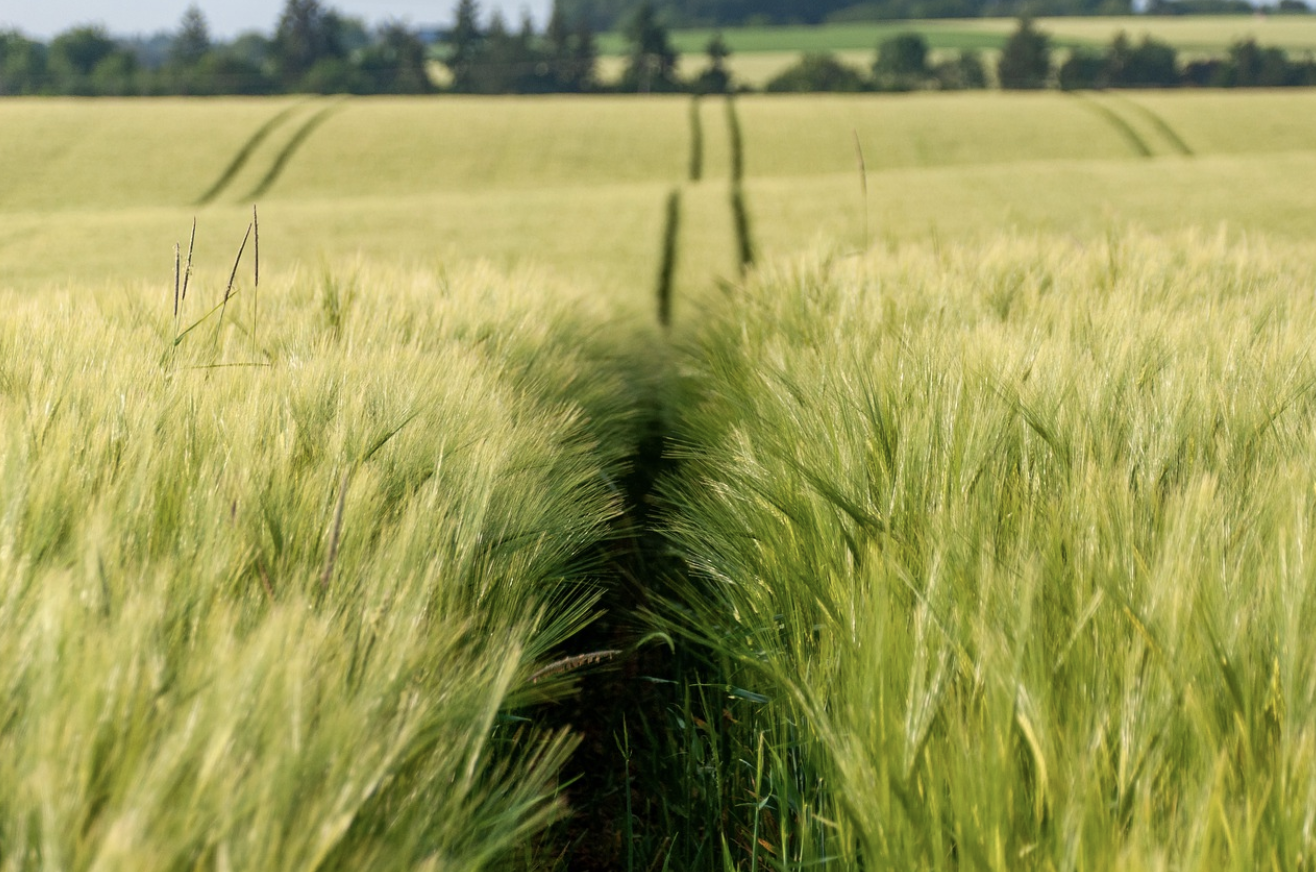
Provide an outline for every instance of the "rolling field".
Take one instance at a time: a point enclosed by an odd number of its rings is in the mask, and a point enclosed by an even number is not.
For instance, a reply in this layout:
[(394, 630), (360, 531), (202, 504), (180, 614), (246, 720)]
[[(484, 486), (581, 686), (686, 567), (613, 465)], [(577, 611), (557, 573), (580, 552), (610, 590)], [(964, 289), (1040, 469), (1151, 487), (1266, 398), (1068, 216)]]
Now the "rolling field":
[(1305, 868), (1316, 854), (1316, 673), (1313, 669), (1316, 377), (1308, 350), (1316, 322), (1316, 92), (751, 97), (0, 101), (0, 762), (0, 869), (1066, 869)]
[[(686, 218), (708, 230), (684, 236), (681, 270), (691, 291), (727, 274), (734, 240), (724, 198), (731, 160), (726, 106), (712, 99), (699, 105), (701, 181), (688, 182), (692, 133), (688, 99), (468, 99), (9, 101), (1, 103), (0, 266), (10, 287), (35, 288), (47, 283), (170, 280), (173, 242), (185, 235), (194, 215), (200, 223), (197, 262), (220, 272), (239, 239), (252, 201), (265, 213), (268, 267), (364, 259), (430, 266), (444, 259), (482, 257), (508, 268), (538, 263), (607, 289), (651, 287), (657, 269), (663, 202), (673, 185), (687, 189)], [(864, 220), (854, 140), (858, 137), (868, 171), (870, 231), (885, 238), (904, 239), (1006, 223), (1022, 231), (1126, 223), (1160, 230), (1225, 222), (1237, 228), (1299, 237), (1311, 229), (1300, 180), (1315, 174), (1316, 96), (1301, 92), (1264, 94), (1195, 93), (1087, 97), (1007, 94), (746, 98), (736, 102), (744, 143), (744, 185), (755, 232), (766, 256), (791, 253), (814, 234), (859, 239)]]

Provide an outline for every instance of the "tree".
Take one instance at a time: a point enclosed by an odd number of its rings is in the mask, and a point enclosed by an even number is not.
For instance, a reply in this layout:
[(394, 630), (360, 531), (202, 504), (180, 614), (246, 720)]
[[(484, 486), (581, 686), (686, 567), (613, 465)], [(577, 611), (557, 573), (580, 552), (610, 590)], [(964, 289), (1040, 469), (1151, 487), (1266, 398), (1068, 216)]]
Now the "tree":
[(1057, 72), (1058, 83), (1060, 88), (1067, 91), (1098, 88), (1102, 86), (1107, 67), (1107, 59), (1089, 50), (1078, 49), (1072, 52), (1060, 66)]
[(562, 80), (564, 90), (576, 92), (586, 92), (594, 89), (598, 53), (594, 32), (587, 19), (582, 18), (577, 24), (573, 36), (568, 71)]
[(693, 87), (696, 91), (703, 94), (718, 93), (726, 93), (731, 90), (731, 75), (726, 66), (726, 58), (730, 56), (731, 52), (719, 30), (710, 40), (705, 49), (708, 59), (708, 65), (700, 74)]
[(57, 73), (67, 76), (89, 77), (95, 67), (115, 51), (117, 45), (100, 26), (85, 26), (72, 29), (56, 36), (50, 46), (50, 60)]
[(137, 93), (136, 77), (138, 70), (138, 64), (133, 54), (117, 48), (95, 65), (89, 77), (89, 93), (106, 96), (129, 96)]
[(47, 73), (47, 50), (43, 44), (28, 39), (16, 31), (0, 32), (0, 95), (36, 94), (46, 83)]
[(904, 32), (884, 41), (879, 46), (873, 69), (876, 86), (881, 90), (905, 91), (920, 87), (929, 79), (931, 72), (928, 66), (929, 47), (925, 38), (917, 32)]
[(597, 53), (593, 32), (586, 19), (581, 18), (574, 29), (570, 27), (562, 0), (554, 0), (545, 35), (552, 74), (554, 90), (565, 92), (583, 92), (593, 89)]
[(181, 21), (178, 33), (171, 40), (169, 48), (169, 59), (172, 65), (184, 68), (194, 67), (212, 48), (206, 17), (196, 5), (191, 5), (185, 12)]
[(1017, 28), (1007, 41), (998, 60), (998, 78), (1002, 89), (1037, 89), (1044, 88), (1050, 75), (1051, 65), (1049, 35), (1035, 29), (1031, 17), (1025, 16), (1019, 19)]
[(426, 47), (415, 34), (398, 22), (386, 25), (379, 31), (376, 41), (363, 50), (357, 65), (362, 71), (367, 88), (374, 93), (416, 94), (429, 92), (432, 88), (426, 67)]
[(454, 25), (448, 36), (448, 56), (445, 62), (452, 77), (452, 90), (459, 92), (470, 92), (474, 90), (473, 69), (482, 48), (483, 39), (479, 26), (479, 10), (476, 0), (459, 0), (456, 10)]
[(1180, 77), (1175, 49), (1167, 43), (1160, 42), (1145, 36), (1137, 46), (1131, 45), (1126, 34), (1120, 31), (1106, 51), (1105, 67), (1100, 85), (1112, 87), (1171, 87), (1178, 84)]
[[(118, 50), (116, 44), (100, 26), (82, 26), (57, 35), (49, 48), (49, 69), (55, 89), (62, 93), (86, 95), (109, 92), (126, 92), (127, 87), (111, 87), (113, 70), (108, 67), (97, 77), (97, 82), (93, 83), (93, 74), (99, 66), (112, 58)], [(110, 66), (117, 68), (118, 72), (128, 72), (122, 62), (111, 62)]]
[(234, 44), (213, 50), (205, 55), (192, 72), (190, 78), (191, 93), (202, 94), (229, 94), (256, 95), (273, 93), (277, 88), (275, 82), (262, 66), (259, 57), (251, 50), (251, 43), (244, 43), (245, 52)]
[(566, 14), (574, 20), (587, 19), (590, 25), (599, 30), (613, 30), (624, 24), (643, 2), (654, 2), (656, 11), (672, 26), (716, 28), (722, 26), (752, 24), (819, 24), (830, 14), (856, 5), (862, 0), (563, 0)]
[(1223, 84), (1229, 87), (1278, 87), (1290, 84), (1291, 73), (1289, 61), (1283, 50), (1275, 47), (1261, 47), (1252, 38), (1233, 43), (1230, 47), (1223, 76)]
[(279, 21), (273, 42), (274, 53), (281, 83), (285, 89), (293, 89), (299, 86), (303, 77), (319, 62), (344, 58), (346, 53), (342, 44), (342, 26), (337, 14), (324, 8), (317, 0), (288, 0)]
[(533, 62), (528, 64), (523, 43), (521, 37), (510, 32), (500, 10), (494, 9), (474, 68), (471, 90), (480, 93), (513, 93), (526, 90), (524, 79), (533, 69)]
[(960, 50), (957, 57), (938, 63), (931, 72), (936, 79), (939, 87), (945, 90), (983, 89), (987, 87), (986, 71), (979, 52), (970, 49)]
[(675, 73), (677, 55), (670, 43), (668, 31), (657, 18), (653, 4), (647, 0), (637, 8), (625, 29), (624, 34), (630, 46), (629, 62), (622, 78), (622, 90), (647, 93), (653, 91), (673, 91), (681, 89)]
[(765, 89), (770, 92), (855, 92), (864, 90), (865, 82), (859, 71), (841, 62), (833, 55), (824, 53), (804, 54), (798, 62), (775, 77), (766, 84)]

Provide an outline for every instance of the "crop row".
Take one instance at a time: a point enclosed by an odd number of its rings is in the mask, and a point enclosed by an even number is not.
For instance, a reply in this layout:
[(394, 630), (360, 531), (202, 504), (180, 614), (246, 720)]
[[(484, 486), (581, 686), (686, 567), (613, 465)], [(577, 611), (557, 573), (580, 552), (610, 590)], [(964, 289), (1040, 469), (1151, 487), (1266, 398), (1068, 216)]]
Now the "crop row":
[(181, 280), (177, 315), (163, 295), (74, 293), (6, 298), (0, 332), (0, 622), (0, 868), (474, 869), (504, 857), (560, 810), (558, 773), (577, 739), (562, 730), (534, 725), (519, 712), (569, 691), (576, 664), (560, 650), (588, 619), (600, 591), (597, 568), (585, 560), (622, 507), (615, 479), (635, 437), (623, 366), (601, 337), (615, 334), (606, 311), (552, 283), (475, 268), (451, 276), (374, 270), (273, 279), (239, 281), (236, 294)]
[(1310, 629), (1316, 616), (1316, 467), (1310, 445), (1316, 422), (1316, 377), (1307, 348), (1316, 321), (1311, 270), (1302, 257), (1201, 238), (1154, 240), (1116, 235), (1094, 245), (1014, 239), (947, 250), (916, 246), (877, 256), (821, 256), (761, 272), (704, 319), (672, 401), (682, 467), (665, 485), (671, 535), (690, 570), (662, 625), (708, 651), (700, 696), (676, 717), (695, 724), (680, 754), (716, 761), (696, 817), (734, 868), (1117, 868), (1300, 868), (1311, 861), (1316, 803), (1316, 649)]

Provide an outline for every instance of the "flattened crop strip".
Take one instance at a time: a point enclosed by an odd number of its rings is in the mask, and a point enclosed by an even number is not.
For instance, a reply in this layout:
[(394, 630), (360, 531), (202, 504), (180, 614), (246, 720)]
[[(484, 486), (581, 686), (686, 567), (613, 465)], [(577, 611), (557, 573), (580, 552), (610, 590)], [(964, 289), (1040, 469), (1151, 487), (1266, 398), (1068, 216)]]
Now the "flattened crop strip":
[(305, 121), (275, 158), (265, 175), (247, 196), (247, 199), (257, 199), (264, 195), (278, 179), (295, 153), (323, 122), (332, 114), (342, 108), (342, 100), (325, 107)]
[(1148, 158), (1153, 157), (1153, 152), (1147, 143), (1125, 119), (1109, 107), (1085, 95), (1075, 95), (1084, 105), (1107, 121), (1110, 125), (1128, 144), (1139, 157)]
[(1144, 117), (1173, 149), (1181, 155), (1187, 157), (1195, 156), (1195, 152), (1169, 124), (1162, 116), (1144, 104), (1122, 95), (1118, 95), (1117, 99), (1122, 103)]
[(270, 118), (246, 141), (214, 183), (195, 201), (194, 205), (203, 206), (213, 202), (230, 184), (247, 163), (255, 151), (273, 131), (283, 124), (293, 112), (297, 110), (300, 104), (295, 104), (284, 109)]
[(755, 246), (753, 240), (751, 222), (744, 196), (742, 183), (744, 170), (743, 137), (734, 98), (728, 95), (726, 105), (728, 129), (731, 146), (731, 180), (730, 203), (737, 245), (737, 256), (739, 268), (742, 275), (755, 263)]
[(673, 188), (667, 197), (660, 263), (656, 290), (658, 321), (663, 328), (670, 328), (672, 297), (676, 266), (679, 250), (679, 240), (681, 213), (681, 193), (679, 188)]

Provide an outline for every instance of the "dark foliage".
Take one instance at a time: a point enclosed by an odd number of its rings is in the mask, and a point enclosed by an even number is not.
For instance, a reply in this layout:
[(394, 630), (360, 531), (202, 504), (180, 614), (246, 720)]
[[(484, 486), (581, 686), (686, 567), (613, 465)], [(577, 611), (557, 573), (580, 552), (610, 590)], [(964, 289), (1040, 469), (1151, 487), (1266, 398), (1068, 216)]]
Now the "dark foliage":
[[(280, 79), (286, 85), (296, 88), (307, 77), (313, 82), (326, 76), (326, 70), (347, 60), (343, 37), (343, 22), (336, 13), (321, 6), (318, 0), (287, 0), (273, 40), (274, 54)], [(316, 76), (309, 75), (317, 66)], [(322, 90), (312, 86), (309, 90)]]
[(1101, 55), (1083, 51), (1074, 52), (1058, 69), (1058, 80), (1061, 88), (1067, 90), (1101, 88), (1174, 87), (1180, 84), (1181, 74), (1175, 49), (1170, 45), (1145, 36), (1136, 46), (1121, 31)]
[(1049, 36), (1035, 28), (1030, 17), (1019, 18), (1017, 29), (1010, 36), (1002, 50), (997, 69), (999, 84), (1004, 89), (1040, 89), (1047, 85), (1051, 69), (1051, 53)]
[[(175, 32), (119, 41), (98, 27), (77, 27), (56, 36), (48, 45), (13, 31), (0, 31), (0, 95), (252, 95), (295, 92), (415, 94), (435, 91), (427, 67), (439, 58), (451, 73), (450, 91), (470, 93), (578, 93), (607, 89), (596, 80), (597, 50), (593, 26), (602, 10), (627, 10), (628, 65), (617, 90), (733, 94), (737, 89), (726, 60), (732, 52), (719, 31), (706, 45), (707, 63), (689, 83), (680, 80), (668, 26), (683, 22), (734, 18), (753, 5), (762, 21), (860, 18), (898, 7), (912, 15), (964, 14), (1003, 13), (1015, 0), (994, 0), (989, 10), (980, 0), (858, 0), (835, 9), (827, 0), (807, 4), (796, 0), (555, 0), (545, 32), (538, 34), (527, 16), (513, 32), (498, 15), (482, 27), (478, 0), (457, 0), (455, 23), (438, 48), (427, 45), (417, 33), (395, 22), (370, 33), (359, 20), (338, 14), (323, 0), (286, 0), (275, 34), (246, 33), (227, 43), (213, 40), (203, 12), (194, 4), (184, 13)], [(1054, 82), (1064, 89), (1166, 87), (1271, 87), (1316, 86), (1316, 59), (1290, 58), (1281, 48), (1261, 46), (1249, 38), (1232, 44), (1226, 56), (1181, 63), (1173, 46), (1144, 36), (1137, 44), (1121, 33), (1105, 49), (1072, 51), (1055, 72)], [(906, 31), (879, 44), (871, 70), (855, 69), (827, 53), (808, 54), (766, 84), (767, 91), (956, 90), (988, 86), (981, 55), (973, 50), (935, 59), (924, 35)], [(996, 74), (1002, 88), (1044, 88), (1053, 82), (1050, 40), (1025, 15), (1003, 48)], [(1153, 12), (1231, 11), (1238, 0), (1151, 0)], [(1044, 0), (1036, 9), (1125, 9), (1126, 0)], [(1281, 0), (1266, 11), (1300, 15), (1311, 11), (1305, 0)]]
[(571, 25), (559, 4), (555, 4), (545, 35), (537, 35), (529, 18), (524, 18), (517, 33), (510, 32), (500, 14), (494, 15), (485, 31), (480, 29), (475, 0), (460, 0), (456, 23), (448, 37), (446, 63), (452, 75), (452, 90), (461, 93), (519, 93), (586, 92), (594, 89), (597, 52), (593, 32), (580, 22)]
[(1122, 32), (1112, 42), (1101, 55), (1087, 51), (1074, 51), (1058, 70), (1059, 86), (1065, 90), (1146, 87), (1168, 88), (1181, 86), (1245, 88), (1252, 87), (1284, 87), (1316, 85), (1316, 61), (1309, 58), (1299, 61), (1292, 60), (1281, 48), (1260, 46), (1252, 39), (1238, 41), (1231, 45), (1226, 57), (1194, 60), (1180, 68), (1174, 47), (1146, 37), (1134, 46)]
[(891, 91), (905, 91), (923, 87), (932, 78), (932, 71), (928, 63), (929, 47), (925, 37), (918, 33), (909, 32), (898, 34), (882, 42), (878, 47), (876, 60), (873, 69), (875, 86), (880, 90)]
[(826, 53), (810, 53), (802, 56), (798, 62), (780, 73), (766, 84), (765, 89), (770, 92), (858, 92), (866, 89), (867, 84), (861, 71), (841, 62), (833, 55)]
[(934, 66), (932, 72), (938, 87), (944, 90), (958, 90), (981, 89), (988, 87), (986, 69), (979, 52), (972, 50), (963, 50), (953, 59), (941, 62)]
[(48, 76), (48, 48), (41, 43), (30, 40), (15, 32), (0, 32), (0, 95), (18, 95), (39, 93), (45, 88)]
[(620, 84), (620, 90), (639, 93), (680, 91), (682, 87), (676, 73), (677, 53), (671, 44), (667, 28), (659, 21), (652, 3), (647, 1), (640, 4), (624, 29), (624, 34), (629, 45), (629, 59)]
[(732, 76), (726, 65), (726, 59), (730, 56), (731, 52), (720, 32), (711, 38), (705, 49), (709, 63), (692, 84), (692, 89), (695, 93), (706, 94), (727, 93), (732, 90)]
[[(845, 21), (997, 16), (1030, 13), (1034, 15), (1057, 15), (1132, 14), (1132, 0), (653, 0), (657, 14), (672, 27), (708, 27), (774, 24), (813, 24)], [(599, 30), (620, 28), (646, 0), (562, 0), (567, 14), (585, 20)]]

